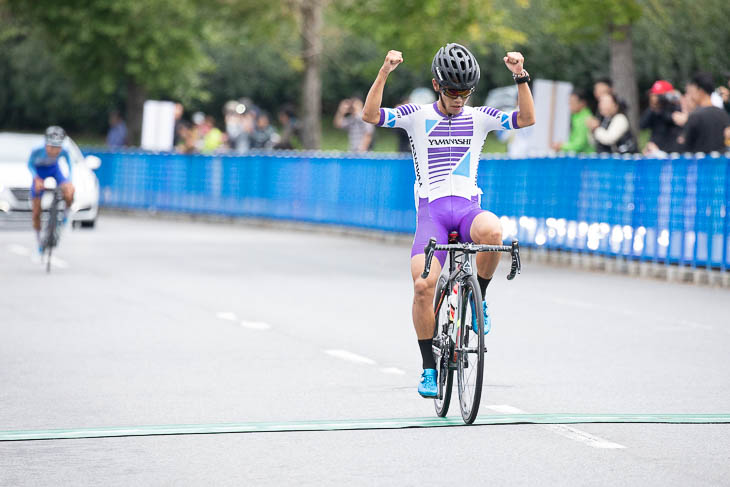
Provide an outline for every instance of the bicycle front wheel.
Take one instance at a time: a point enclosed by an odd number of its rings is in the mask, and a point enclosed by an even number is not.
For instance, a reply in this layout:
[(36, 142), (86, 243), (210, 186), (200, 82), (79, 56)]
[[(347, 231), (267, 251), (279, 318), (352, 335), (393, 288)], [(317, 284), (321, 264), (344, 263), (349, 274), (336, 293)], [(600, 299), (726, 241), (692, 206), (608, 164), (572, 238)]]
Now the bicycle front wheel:
[[(484, 353), (484, 321), (482, 309), (482, 299), (477, 280), (474, 276), (470, 276), (463, 286), (462, 292), (461, 309), (456, 350), (458, 389), (462, 417), (466, 424), (472, 424), (476, 418), (480, 403), (483, 379)], [(476, 332), (474, 328), (473, 321), (476, 321)]]
[(49, 273), (51, 268), (51, 259), (53, 247), (57, 246), (58, 240), (57, 232), (58, 218), (57, 198), (54, 194), (54, 198), (51, 205), (48, 216), (48, 220), (46, 224), (44, 242), (44, 252), (47, 256), (46, 267), (46, 272)]

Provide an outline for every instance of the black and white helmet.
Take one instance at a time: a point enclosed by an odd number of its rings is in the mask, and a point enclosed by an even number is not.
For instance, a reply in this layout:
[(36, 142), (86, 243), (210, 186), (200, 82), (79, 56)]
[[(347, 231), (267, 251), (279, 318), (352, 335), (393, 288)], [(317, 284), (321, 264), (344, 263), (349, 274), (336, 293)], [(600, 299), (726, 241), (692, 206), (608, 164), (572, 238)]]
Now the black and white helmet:
[(50, 126), (46, 129), (45, 136), (45, 144), (50, 146), (59, 147), (63, 145), (64, 140), (66, 136), (65, 131), (59, 126)]
[(457, 43), (450, 43), (445, 46), (440, 48), (434, 57), (431, 70), (434, 78), (442, 88), (446, 88), (458, 90), (466, 90), (475, 88), (480, 78), (480, 69), (477, 60), (467, 48)]

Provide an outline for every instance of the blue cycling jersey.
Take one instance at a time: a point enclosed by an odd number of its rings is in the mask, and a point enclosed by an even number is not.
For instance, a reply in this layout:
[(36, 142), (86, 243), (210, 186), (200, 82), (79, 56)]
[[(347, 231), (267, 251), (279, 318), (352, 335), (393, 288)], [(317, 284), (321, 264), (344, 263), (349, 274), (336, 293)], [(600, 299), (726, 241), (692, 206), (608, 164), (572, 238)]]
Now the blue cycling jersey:
[(34, 178), (39, 176), (37, 168), (49, 168), (58, 165), (60, 159), (65, 158), (68, 170), (66, 177), (70, 177), (71, 171), (71, 159), (68, 153), (65, 149), (62, 149), (57, 157), (50, 157), (46, 152), (45, 146), (40, 146), (33, 150), (30, 155), (28, 163), (28, 167)]

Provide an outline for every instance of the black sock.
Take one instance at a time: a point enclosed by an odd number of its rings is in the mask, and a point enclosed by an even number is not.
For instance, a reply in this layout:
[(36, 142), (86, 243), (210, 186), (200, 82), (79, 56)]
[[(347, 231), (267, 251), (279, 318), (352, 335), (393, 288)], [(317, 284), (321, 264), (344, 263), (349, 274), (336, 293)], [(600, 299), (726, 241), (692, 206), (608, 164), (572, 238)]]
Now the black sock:
[(435, 361), (433, 355), (432, 345), (433, 339), (426, 339), (424, 340), (418, 340), (418, 342), (422, 357), (423, 369), (435, 369), (436, 367)]
[(477, 274), (477, 278), (482, 296), (482, 299), (485, 299), (485, 296), (486, 290), (491, 280), (491, 278), (484, 278), (478, 275)]

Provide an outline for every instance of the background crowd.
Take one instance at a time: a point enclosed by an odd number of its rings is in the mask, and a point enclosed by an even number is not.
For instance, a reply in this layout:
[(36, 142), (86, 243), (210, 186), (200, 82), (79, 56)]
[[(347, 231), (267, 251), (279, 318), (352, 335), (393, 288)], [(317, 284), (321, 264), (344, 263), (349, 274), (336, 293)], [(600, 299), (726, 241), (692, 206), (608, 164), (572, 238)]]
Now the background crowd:
[(194, 112), (189, 119), (185, 117), (184, 107), (181, 103), (176, 104), (174, 136), (174, 146), (176, 151), (183, 153), (199, 153), (208, 154), (220, 152), (230, 152), (242, 154), (252, 150), (277, 149), (294, 149), (292, 142), (298, 131), (298, 123), (292, 106), (283, 106), (277, 113), (277, 130), (272, 123), (270, 116), (266, 111), (255, 105), (251, 99), (243, 98), (239, 100), (231, 100), (224, 105), (222, 122), (219, 129), (215, 118), (202, 112)]
[[(698, 71), (686, 85), (684, 94), (666, 80), (657, 80), (647, 94), (647, 107), (642, 114), (638, 129), (649, 131), (648, 140), (641, 151), (645, 155), (658, 155), (682, 152), (724, 152), (730, 149), (730, 73), (724, 74), (725, 85), (716, 86), (712, 74)], [(632, 127), (627, 115), (628, 105), (614, 93), (611, 81), (603, 78), (594, 84), (592, 101), (582, 90), (575, 90), (570, 96), (571, 127), (569, 140), (563, 143), (553, 143), (553, 149), (559, 151), (588, 153), (592, 152), (628, 154), (640, 152), (636, 128)], [(595, 116), (590, 109), (591, 101), (596, 105)]]
[[(633, 127), (628, 116), (628, 104), (614, 93), (612, 81), (603, 77), (594, 83), (591, 97), (585, 90), (575, 89), (569, 99), (571, 118), (570, 136), (567, 141), (552, 143), (554, 151), (585, 153), (605, 153), (657, 155), (682, 152), (724, 152), (730, 149), (730, 72), (723, 74), (724, 85), (716, 86), (712, 74), (698, 71), (686, 84), (684, 94), (667, 80), (657, 80), (646, 93), (646, 107), (641, 116), (638, 127)], [(176, 151), (187, 154), (229, 152), (242, 154), (252, 150), (286, 150), (301, 148), (300, 135), (300, 124), (294, 104), (283, 105), (278, 111), (273, 122), (268, 112), (259, 107), (249, 97), (225, 102), (220, 120), (197, 110), (187, 118), (182, 104), (176, 103), (174, 146)], [(362, 121), (360, 115), (363, 105), (362, 99), (356, 95), (340, 101), (332, 121), (332, 126), (347, 133), (347, 149), (352, 152), (364, 152), (372, 149), (376, 127)], [(108, 147), (123, 147), (126, 143), (127, 127), (117, 110), (110, 113), (107, 140)], [(398, 151), (409, 152), (407, 140), (403, 144), (399, 138)], [(645, 142), (640, 144), (641, 131), (646, 132)]]

